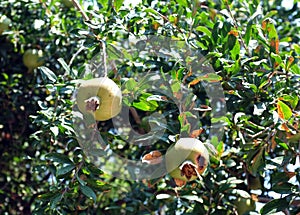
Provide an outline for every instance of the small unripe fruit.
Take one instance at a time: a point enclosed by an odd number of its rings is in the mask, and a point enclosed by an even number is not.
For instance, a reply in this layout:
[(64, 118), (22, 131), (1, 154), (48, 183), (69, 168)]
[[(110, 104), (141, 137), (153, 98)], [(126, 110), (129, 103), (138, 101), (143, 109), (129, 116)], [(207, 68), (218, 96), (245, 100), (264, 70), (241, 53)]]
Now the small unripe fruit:
[(43, 55), (43, 51), (41, 50), (33, 49), (30, 49), (26, 50), (23, 56), (23, 62), (26, 67), (31, 70), (32, 70), (38, 67), (43, 65), (44, 63)]
[(237, 211), (238, 215), (242, 215), (251, 212), (249, 211), (254, 211), (255, 209), (255, 201), (250, 198), (246, 198), (238, 197), (234, 202), (234, 203), (236, 206)]
[(0, 35), (9, 28), (10, 23), (11, 25), (11, 20), (7, 17), (5, 15), (1, 15), (3, 16), (0, 16)]
[(169, 149), (168, 150), (165, 156), (166, 164), (166, 168), (170, 175), (175, 179), (180, 180), (185, 182), (194, 180), (198, 178), (204, 172), (208, 165), (209, 159), (209, 153), (205, 146), (200, 140), (193, 138), (181, 138), (176, 142), (174, 146)]
[(84, 81), (79, 87), (76, 97), (76, 101), (79, 109), (81, 113), (86, 114), (92, 113), (96, 121), (104, 121), (112, 118), (120, 113), (122, 106), (122, 93), (120, 89), (116, 83), (112, 80), (105, 77), (96, 78)]

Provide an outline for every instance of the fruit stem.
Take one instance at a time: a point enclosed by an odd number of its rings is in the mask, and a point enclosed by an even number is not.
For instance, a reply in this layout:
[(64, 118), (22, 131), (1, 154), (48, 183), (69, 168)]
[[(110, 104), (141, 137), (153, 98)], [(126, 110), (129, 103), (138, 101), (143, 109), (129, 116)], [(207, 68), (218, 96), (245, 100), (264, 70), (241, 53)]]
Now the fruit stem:
[(103, 52), (103, 56), (104, 70), (104, 77), (107, 77), (108, 73), (107, 75), (107, 64), (106, 57), (107, 59), (106, 52), (106, 44), (104, 40), (101, 40), (102, 44)]
[(85, 99), (86, 107), (86, 111), (90, 111), (95, 112), (100, 106), (100, 98), (98, 96), (94, 96), (90, 98), (86, 100)]

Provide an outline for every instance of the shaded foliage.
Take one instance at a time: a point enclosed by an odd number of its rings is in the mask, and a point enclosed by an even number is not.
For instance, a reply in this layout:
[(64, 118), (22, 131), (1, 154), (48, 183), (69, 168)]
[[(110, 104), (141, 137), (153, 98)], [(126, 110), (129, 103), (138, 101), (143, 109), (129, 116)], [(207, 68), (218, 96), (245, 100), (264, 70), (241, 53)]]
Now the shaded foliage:
[[(271, 214), (277, 211), (287, 211), (291, 214), (299, 214), (299, 181), (300, 107), (299, 103), (300, 79), (299, 57), (300, 51), (299, 2), (295, 1), (292, 8), (284, 8), (279, 1), (243, 1), (191, 1), (187, 0), (167, 1), (146, 1), (133, 8), (121, 6), (124, 1), (89, 1), (80, 3), (89, 20), (74, 6), (67, 6), (61, 1), (4, 1), (0, 2), (0, 12), (12, 20), (11, 27), (0, 35), (0, 58), (1, 66), (0, 89), (1, 119), (0, 124), (1, 162), (0, 212), (10, 214), (172, 214), (237, 214), (235, 199), (239, 196), (263, 203), (264, 207), (256, 213)], [(159, 179), (136, 181), (118, 179), (97, 168), (86, 155), (77, 141), (72, 122), (73, 94), (76, 89), (77, 80), (85, 74), (87, 66), (93, 57), (103, 50), (103, 40), (106, 45), (109, 58), (119, 63), (118, 67), (108, 73), (122, 88), (125, 105), (136, 111), (130, 113), (130, 121), (134, 130), (144, 134), (151, 130), (151, 122), (158, 124), (158, 119), (147, 122), (153, 112), (164, 113), (166, 124), (160, 123), (158, 128), (166, 131), (154, 145), (146, 147), (132, 146), (112, 131), (112, 121), (99, 122), (98, 127), (113, 151), (129, 159), (138, 160), (146, 153), (155, 149), (165, 152), (179, 134), (193, 135), (203, 141), (208, 138), (212, 122), (221, 120), (226, 123), (223, 138), (210, 140), (217, 152), (211, 158), (209, 167), (202, 179), (178, 189), (169, 174)], [(159, 35), (184, 41), (202, 54), (215, 71), (215, 75), (199, 77), (190, 73), (186, 66), (177, 63), (175, 59), (168, 59), (163, 57), (135, 55), (120, 60), (121, 55), (114, 48), (119, 42), (132, 36)], [(165, 103), (161, 97), (149, 97), (158, 95), (144, 89), (151, 86), (144, 77), (147, 71), (158, 71), (170, 78), (172, 93), (176, 92), (178, 84), (188, 85), (196, 96), (195, 105), (208, 108), (210, 104), (203, 82), (220, 82), (225, 94), (227, 113), (220, 119), (205, 110), (195, 128), (188, 123), (193, 118), (188, 111), (181, 112), (174, 102)], [(46, 64), (30, 72), (23, 64), (22, 57), (24, 52), (29, 48), (44, 49)], [(136, 48), (142, 50), (144, 45), (140, 43)], [(140, 96), (132, 99), (131, 94)], [(141, 122), (137, 121), (136, 113)]]

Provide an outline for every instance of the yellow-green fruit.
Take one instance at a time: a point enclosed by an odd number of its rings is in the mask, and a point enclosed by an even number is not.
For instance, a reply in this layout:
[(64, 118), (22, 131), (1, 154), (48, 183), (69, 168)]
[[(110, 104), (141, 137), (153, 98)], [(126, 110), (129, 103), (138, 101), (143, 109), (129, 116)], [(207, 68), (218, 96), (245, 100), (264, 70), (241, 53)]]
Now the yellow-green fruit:
[(112, 118), (120, 113), (122, 106), (122, 94), (120, 89), (116, 83), (109, 78), (101, 77), (102, 78), (97, 78), (84, 81), (79, 87), (76, 97), (76, 100), (79, 110), (84, 114), (92, 113), (96, 121), (104, 121)]
[(67, 7), (70, 8), (74, 5), (73, 4), (71, 0), (61, 0), (62, 4), (63, 4)]
[(23, 56), (23, 62), (25, 66), (29, 69), (34, 69), (38, 67), (43, 65), (44, 63), (43, 55), (43, 51), (41, 50), (33, 49), (30, 49), (26, 50)]
[(255, 211), (255, 201), (250, 198), (246, 198), (238, 197), (234, 202), (235, 206), (236, 204), (236, 210), (237, 208), (238, 215), (243, 215), (251, 211)]
[(166, 168), (169, 173), (174, 179), (178, 179), (184, 181), (191, 181), (196, 179), (204, 172), (208, 165), (209, 161), (209, 152), (201, 141), (197, 139), (193, 138), (180, 138), (175, 144), (175, 145), (169, 148), (165, 156)]
[(9, 28), (10, 23), (11, 25), (11, 20), (7, 17), (5, 15), (1, 15), (3, 16), (0, 16), (0, 35)]

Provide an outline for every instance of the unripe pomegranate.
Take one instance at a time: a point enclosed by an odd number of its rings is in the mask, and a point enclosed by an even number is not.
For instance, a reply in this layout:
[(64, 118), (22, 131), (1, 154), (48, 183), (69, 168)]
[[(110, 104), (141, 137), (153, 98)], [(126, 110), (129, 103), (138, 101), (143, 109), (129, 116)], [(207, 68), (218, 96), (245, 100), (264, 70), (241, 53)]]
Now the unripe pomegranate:
[(23, 56), (23, 62), (26, 67), (31, 70), (32, 70), (38, 67), (43, 65), (44, 63), (43, 55), (43, 51), (41, 50), (33, 49), (30, 49), (26, 50)]
[(84, 81), (79, 87), (76, 97), (77, 104), (79, 109), (83, 114), (92, 113), (95, 119), (99, 121), (104, 121), (112, 118), (120, 113), (122, 106), (122, 94), (120, 89), (116, 83), (112, 80), (105, 77), (96, 78)]
[(11, 21), (7, 16), (3, 15), (1, 16), (0, 17), (0, 35), (9, 28), (9, 26), (11, 23)]
[(180, 138), (175, 144), (175, 145), (169, 148), (165, 156), (167, 170), (174, 179), (179, 180), (184, 182), (191, 181), (196, 179), (204, 172), (208, 165), (209, 161), (209, 152), (201, 141), (197, 139), (193, 138)]

